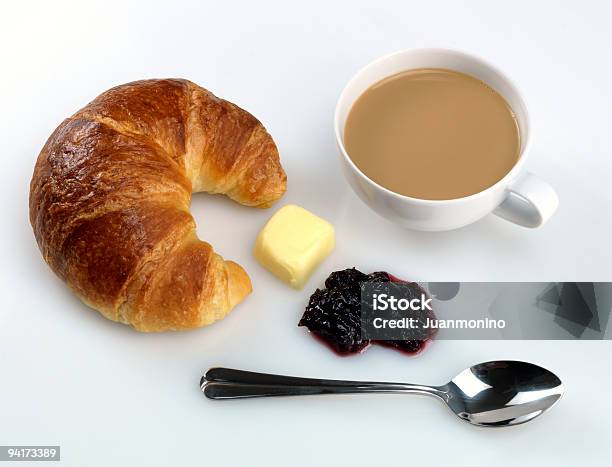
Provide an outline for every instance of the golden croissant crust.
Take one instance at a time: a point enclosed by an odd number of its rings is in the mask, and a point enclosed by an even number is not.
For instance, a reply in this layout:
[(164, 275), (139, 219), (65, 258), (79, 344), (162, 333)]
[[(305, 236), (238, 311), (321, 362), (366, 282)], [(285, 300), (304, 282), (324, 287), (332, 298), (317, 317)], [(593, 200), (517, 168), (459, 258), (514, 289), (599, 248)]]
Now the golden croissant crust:
[(286, 179), (274, 141), (256, 117), (187, 80), (167, 79), (134, 82), (110, 89), (61, 124), (50, 137), (38, 157), (30, 187), (30, 220), (43, 257), (52, 269), (87, 304), (112, 320), (128, 324), (141, 331), (184, 330), (206, 325), (222, 318), (251, 292), (251, 281), (242, 267), (217, 255), (211, 246), (196, 237), (195, 224), (189, 210), (191, 192), (221, 193), (246, 206), (268, 207), (283, 194), (286, 188)]

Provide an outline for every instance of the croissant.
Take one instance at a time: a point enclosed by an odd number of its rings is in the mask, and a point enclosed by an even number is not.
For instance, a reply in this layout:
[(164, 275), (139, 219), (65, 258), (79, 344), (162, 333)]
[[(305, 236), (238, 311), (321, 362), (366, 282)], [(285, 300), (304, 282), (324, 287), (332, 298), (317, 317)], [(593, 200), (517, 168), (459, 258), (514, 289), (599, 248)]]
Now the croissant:
[(244, 205), (263, 208), (269, 206), (286, 191), (286, 179), (274, 141), (257, 119), (239, 107), (186, 80), (166, 79), (133, 82), (110, 89), (59, 125), (47, 141), (38, 158), (30, 185), (30, 219), (36, 239), (45, 261), (82, 301), (112, 320), (130, 325), (140, 331), (186, 330), (206, 325), (222, 318), (252, 291), (250, 279), (241, 266), (218, 255), (209, 244), (198, 239), (189, 207), (192, 192), (221, 193)]

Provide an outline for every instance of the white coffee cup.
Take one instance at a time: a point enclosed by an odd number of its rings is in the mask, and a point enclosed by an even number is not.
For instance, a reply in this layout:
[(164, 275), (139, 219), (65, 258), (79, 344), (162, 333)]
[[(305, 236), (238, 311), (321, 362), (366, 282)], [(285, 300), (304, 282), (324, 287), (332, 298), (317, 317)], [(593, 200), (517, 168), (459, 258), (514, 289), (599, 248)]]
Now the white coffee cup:
[[(531, 137), (528, 113), (522, 98), (513, 83), (496, 68), (482, 60), (462, 52), (444, 49), (413, 49), (387, 55), (367, 65), (352, 78), (341, 93), (335, 112), (335, 134), (344, 173), (354, 191), (365, 203), (382, 216), (409, 228), (428, 231), (439, 231), (455, 229), (474, 222), (490, 213), (525, 227), (540, 227), (551, 217), (558, 205), (558, 196), (549, 184), (530, 173), (520, 171), (529, 154)], [(417, 68), (445, 68), (469, 74), (485, 82), (502, 95), (514, 111), (519, 127), (521, 139), (520, 155), (516, 164), (502, 179), (487, 189), (469, 196), (448, 200), (426, 200), (405, 196), (394, 192), (372, 181), (352, 162), (345, 148), (343, 138), (346, 120), (353, 104), (369, 87), (385, 78), (404, 71)]]

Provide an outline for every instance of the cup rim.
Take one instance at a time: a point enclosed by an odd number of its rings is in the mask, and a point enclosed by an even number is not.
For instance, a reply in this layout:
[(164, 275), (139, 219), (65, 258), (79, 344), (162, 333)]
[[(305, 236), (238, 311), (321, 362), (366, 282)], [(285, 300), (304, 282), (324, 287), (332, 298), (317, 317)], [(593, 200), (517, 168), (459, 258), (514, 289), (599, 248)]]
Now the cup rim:
[[(404, 49), (386, 54), (370, 62), (358, 70), (345, 85), (337, 101), (334, 114), (334, 129), (337, 145), (342, 155), (352, 169), (364, 180), (376, 188), (398, 199), (418, 204), (431, 206), (456, 203), (477, 199), (485, 196), (490, 192), (514, 178), (523, 165), (531, 145), (531, 131), (527, 131), (523, 148), (516, 163), (508, 173), (494, 184), (476, 193), (464, 197), (441, 200), (431, 200), (406, 196), (393, 191), (377, 183), (362, 172), (348, 155), (343, 141), (339, 118), (340, 106), (349, 90), (355, 82), (366, 70), (398, 55), (421, 53), (450, 53), (478, 63), (490, 69), (499, 75), (506, 83), (522, 107), (524, 124), (525, 128), (530, 129), (531, 127), (529, 114), (521, 92), (507, 74), (489, 62), (477, 56), (459, 50), (448, 48), (420, 48)], [(405, 71), (411, 69), (407, 67)]]

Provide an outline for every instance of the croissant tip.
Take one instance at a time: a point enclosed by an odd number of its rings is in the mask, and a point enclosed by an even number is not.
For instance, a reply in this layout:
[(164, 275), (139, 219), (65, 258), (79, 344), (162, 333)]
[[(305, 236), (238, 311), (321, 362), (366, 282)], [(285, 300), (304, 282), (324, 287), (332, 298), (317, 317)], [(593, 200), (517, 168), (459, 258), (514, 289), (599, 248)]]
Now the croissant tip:
[(245, 270), (238, 264), (232, 261), (226, 261), (226, 264), (228, 272), (229, 294), (230, 303), (231, 309), (245, 299), (252, 291), (252, 284), (250, 278)]

